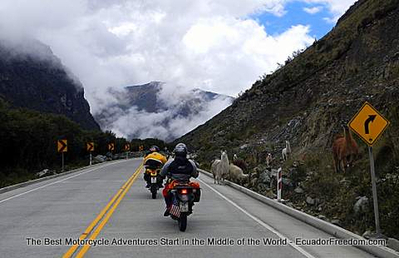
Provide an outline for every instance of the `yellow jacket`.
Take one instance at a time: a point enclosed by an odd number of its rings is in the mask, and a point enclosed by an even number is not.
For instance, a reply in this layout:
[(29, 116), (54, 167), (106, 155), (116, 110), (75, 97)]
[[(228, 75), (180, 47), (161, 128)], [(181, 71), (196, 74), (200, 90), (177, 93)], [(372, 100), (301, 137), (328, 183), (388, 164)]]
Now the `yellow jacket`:
[(147, 164), (145, 163), (149, 160), (154, 160), (158, 161), (163, 164), (162, 165), (166, 163), (167, 162), (167, 158), (163, 155), (157, 152), (153, 152), (149, 154), (145, 157), (144, 158), (144, 162), (142, 163)]

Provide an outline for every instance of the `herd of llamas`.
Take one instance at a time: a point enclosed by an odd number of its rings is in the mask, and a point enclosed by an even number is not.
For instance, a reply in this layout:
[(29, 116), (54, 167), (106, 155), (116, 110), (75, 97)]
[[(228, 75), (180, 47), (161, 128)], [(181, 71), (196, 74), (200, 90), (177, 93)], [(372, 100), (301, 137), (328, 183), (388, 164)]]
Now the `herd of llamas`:
[[(337, 172), (346, 172), (349, 168), (353, 166), (355, 160), (358, 159), (359, 153), (358, 145), (352, 136), (351, 130), (345, 125), (343, 128), (343, 135), (337, 135), (334, 140), (332, 145), (332, 149), (334, 165), (334, 170)], [(215, 184), (221, 184), (226, 179), (241, 184), (248, 180), (249, 174), (245, 174), (244, 171), (247, 171), (247, 164), (243, 159), (239, 159), (235, 153), (233, 156), (233, 160), (230, 164), (227, 151), (223, 150), (220, 158), (213, 161), (211, 165), (211, 172), (212, 172)], [(283, 162), (287, 161), (292, 152), (289, 140), (285, 142), (285, 148), (282, 149), (281, 153)], [(265, 158), (267, 167), (270, 167), (274, 159), (271, 153), (268, 153)]]

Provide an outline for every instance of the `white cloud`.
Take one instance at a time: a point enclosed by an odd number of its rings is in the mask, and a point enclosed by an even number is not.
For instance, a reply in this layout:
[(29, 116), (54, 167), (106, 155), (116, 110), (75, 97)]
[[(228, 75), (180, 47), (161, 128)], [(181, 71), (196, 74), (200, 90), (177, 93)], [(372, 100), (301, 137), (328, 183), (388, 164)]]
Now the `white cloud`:
[[(125, 110), (120, 106), (112, 106), (105, 108), (100, 122), (104, 125), (106, 130), (111, 130), (121, 136), (132, 138), (144, 138), (155, 137), (165, 140), (172, 140), (192, 130), (212, 117), (231, 104), (231, 99), (224, 96), (220, 96), (211, 100), (204, 106), (205, 101), (199, 91), (187, 90), (187, 88), (178, 85), (166, 83), (162, 85), (161, 91), (157, 94), (157, 100), (162, 108), (160, 108), (155, 112), (148, 112), (144, 110), (140, 110), (135, 106)], [(123, 98), (127, 96), (120, 93), (119, 103), (124, 102)], [(190, 105), (190, 112), (187, 111), (187, 105)]]
[[(173, 0), (136, 1), (130, 0), (56, 0), (0, 0), (0, 33), (9, 37), (21, 34), (34, 37), (51, 46), (52, 50), (62, 61), (82, 82), (93, 112), (100, 110), (103, 105), (109, 101), (108, 88), (112, 87), (119, 88), (126, 85), (141, 84), (151, 81), (166, 81), (192, 89), (199, 88), (225, 94), (234, 95), (250, 87), (259, 76), (275, 69), (277, 63), (281, 63), (294, 51), (300, 49), (313, 42), (313, 38), (309, 36), (309, 27), (304, 25), (294, 25), (280, 35), (269, 35), (266, 28), (250, 18), (252, 14), (268, 12), (280, 17), (285, 14), (284, 6), (293, 0), (203, 0), (199, 1)], [(314, 4), (326, 4), (333, 15), (343, 12), (353, 1), (328, 0), (299, 0)]]
[(316, 6), (314, 7), (309, 8), (307, 7), (303, 8), (304, 11), (308, 13), (313, 15), (314, 14), (318, 13), (319, 12), (324, 8), (320, 6)]
[(324, 20), (331, 23), (335, 23), (338, 19), (350, 6), (354, 4), (357, 0), (304, 0), (305, 2), (313, 4), (322, 4), (326, 5), (332, 16), (330, 17), (325, 17)]
[(262, 12), (269, 12), (280, 16), (284, 14), (284, 0), (241, 0), (233, 1), (225, 0), (187, 1), (183, 0), (127, 1), (59, 0), (2, 0), (0, 4), (0, 24), (5, 28), (12, 28), (6, 33), (17, 32), (33, 36), (51, 46), (54, 52), (81, 80), (86, 90), (86, 95), (94, 112), (99, 109), (102, 100), (106, 99), (107, 88), (142, 83), (155, 80), (170, 81), (193, 88), (202, 88), (233, 95), (248, 87), (263, 73), (274, 69), (277, 62), (281, 62), (296, 49), (302, 48), (311, 41), (305, 32), (294, 35), (300, 38), (291, 44), (284, 44), (285, 48), (277, 47), (278, 39), (266, 34), (265, 29), (256, 22), (245, 17), (253, 13)]

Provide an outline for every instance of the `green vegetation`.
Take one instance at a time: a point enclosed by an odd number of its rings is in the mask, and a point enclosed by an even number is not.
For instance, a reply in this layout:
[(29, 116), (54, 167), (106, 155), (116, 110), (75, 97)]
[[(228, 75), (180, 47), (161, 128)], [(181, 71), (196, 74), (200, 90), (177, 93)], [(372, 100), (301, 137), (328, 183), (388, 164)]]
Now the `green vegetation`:
[[(299, 183), (306, 193), (299, 195), (293, 192), (293, 189), (286, 189), (284, 198), (290, 199), (298, 209), (302, 209), (311, 214), (316, 215), (321, 214), (332, 220), (337, 218), (343, 227), (362, 235), (367, 230), (374, 231), (374, 219), (369, 162), (367, 152), (367, 148), (362, 147), (362, 158), (355, 163), (355, 166), (345, 173), (337, 173), (333, 170), (331, 153), (327, 152), (307, 155), (304, 161), (296, 161), (299, 165), (294, 174), (287, 175), (291, 180), (297, 184)], [(384, 234), (392, 237), (399, 238), (399, 229), (398, 225), (399, 217), (399, 162), (393, 158), (392, 153), (387, 144), (383, 141), (375, 147), (375, 161), (376, 167), (378, 196), (381, 226)], [(367, 206), (367, 211), (355, 213), (353, 208), (356, 201), (356, 197), (365, 196), (370, 200)], [(319, 199), (319, 205), (307, 205), (305, 201), (307, 196)], [(285, 170), (286, 172), (292, 165), (286, 164)], [(294, 158), (288, 163), (293, 163)]]
[(161, 140), (154, 138), (148, 138), (146, 139), (132, 139), (131, 142), (131, 150), (134, 151), (139, 151), (139, 146), (143, 146), (144, 148), (144, 150), (148, 150), (151, 146), (155, 145), (159, 147), (162, 151), (163, 149), (164, 151), (165, 147), (169, 149), (167, 150), (173, 150), (173, 145), (168, 144)]
[(72, 168), (81, 165), (88, 153), (86, 151), (86, 142), (91, 141), (98, 143), (93, 154), (106, 153), (106, 143), (115, 141), (116, 137), (111, 132), (85, 131), (81, 129), (81, 127), (64, 116), (48, 114), (42, 114), (38, 112), (24, 109), (11, 109), (5, 102), (0, 99), (0, 156), (2, 160), (0, 170), (0, 187), (34, 178), (36, 172), (46, 168), (60, 171), (61, 157), (56, 148), (56, 143), (58, 139), (68, 139), (68, 151), (65, 155), (65, 162), (69, 168)]
[[(47, 168), (51, 170), (61, 171), (61, 154), (57, 152), (57, 140), (62, 139), (68, 139), (68, 151), (65, 155), (65, 169), (68, 170), (83, 166), (88, 165), (89, 161), (89, 154), (86, 149), (86, 142), (95, 142), (95, 151), (91, 153), (95, 156), (99, 154), (104, 155), (108, 153), (108, 143), (115, 143), (115, 149), (114, 153), (122, 152), (125, 145), (128, 141), (123, 138), (117, 138), (113, 132), (89, 131), (83, 130), (78, 124), (61, 115), (45, 114), (34, 111), (23, 109), (12, 109), (0, 97), (0, 157), (2, 161), (0, 167), (0, 187), (1, 187), (35, 178), (37, 172)], [(140, 145), (143, 144), (147, 148), (151, 145), (156, 144), (164, 148), (164, 142), (154, 139), (140, 140)], [(133, 151), (138, 149), (137, 141), (133, 141)]]

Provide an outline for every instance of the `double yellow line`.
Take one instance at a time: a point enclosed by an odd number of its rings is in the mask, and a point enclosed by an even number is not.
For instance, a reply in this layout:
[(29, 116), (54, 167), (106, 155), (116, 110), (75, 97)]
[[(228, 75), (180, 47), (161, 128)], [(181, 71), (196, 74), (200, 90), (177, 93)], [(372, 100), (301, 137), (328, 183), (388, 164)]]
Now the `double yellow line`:
[[(121, 201), (125, 195), (139, 175), (142, 168), (142, 163), (137, 169), (133, 175), (128, 179), (105, 207), (80, 236), (79, 239), (81, 241), (86, 239), (93, 240), (96, 238), (106, 224)], [(80, 246), (81, 245), (73, 245), (63, 256), (63, 258), (68, 258), (73, 256)], [(76, 257), (83, 257), (85, 253), (90, 249), (90, 245), (84, 245), (79, 251), (76, 255)]]

